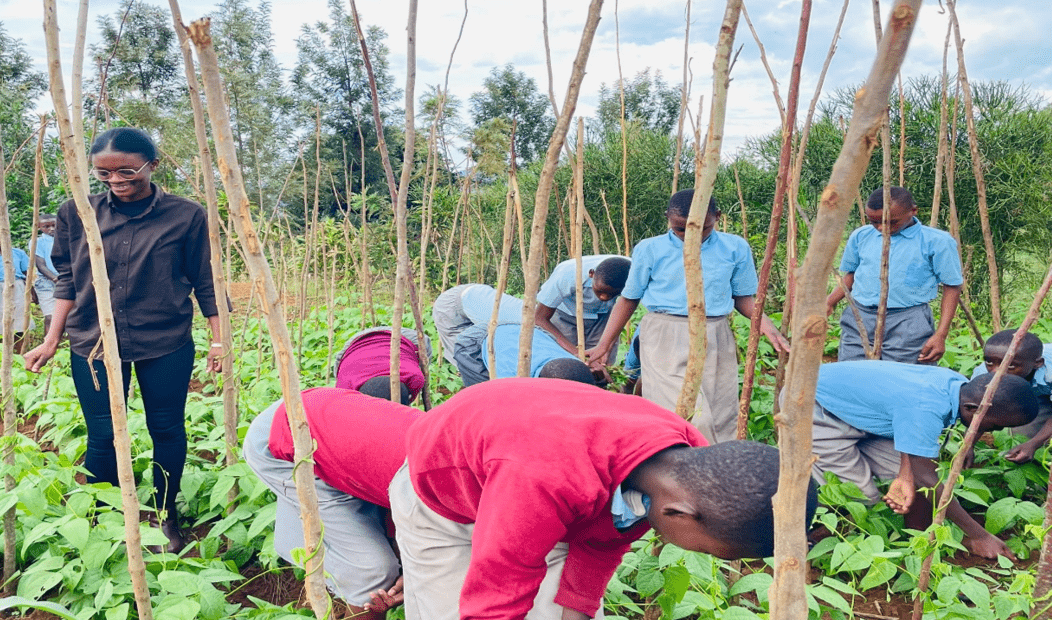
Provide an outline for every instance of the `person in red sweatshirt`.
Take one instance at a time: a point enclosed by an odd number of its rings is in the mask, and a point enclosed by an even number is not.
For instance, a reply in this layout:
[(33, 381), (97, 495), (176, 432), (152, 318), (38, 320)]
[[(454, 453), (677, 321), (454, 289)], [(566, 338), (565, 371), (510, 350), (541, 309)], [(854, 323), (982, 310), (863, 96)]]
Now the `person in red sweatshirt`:
[[(427, 423), (411, 424), (406, 437), (407, 462), (395, 475), (388, 490), (405, 579), (406, 616), (407, 620), (500, 619), (577, 620), (596, 616), (609, 580), (632, 543), (653, 527), (668, 543), (725, 558), (766, 557), (773, 553), (772, 496), (778, 488), (778, 450), (755, 442), (729, 442), (710, 447), (697, 429), (671, 412), (644, 400), (577, 383), (550, 379), (512, 378), (488, 381), (463, 390), (427, 414)], [(809, 520), (817, 503), (813, 482), (809, 496)]]
[[(318, 388), (301, 393), (311, 434), (317, 446), (313, 456), (320, 517), (324, 527), (324, 562), (329, 590), (347, 604), (355, 618), (363, 620), (383, 620), (387, 608), (401, 602), (402, 582), (398, 560), (387, 535), (388, 484), (405, 459), (405, 432), (421, 411), (385, 400), (390, 386), (384, 383), (375, 397), (350, 390), (335, 388)], [(294, 447), (284, 402), (280, 400), (253, 419), (244, 441), (245, 461), (278, 498), (273, 543), (279, 556), (295, 565), (291, 550), (304, 547), (299, 501), (293, 477)]]

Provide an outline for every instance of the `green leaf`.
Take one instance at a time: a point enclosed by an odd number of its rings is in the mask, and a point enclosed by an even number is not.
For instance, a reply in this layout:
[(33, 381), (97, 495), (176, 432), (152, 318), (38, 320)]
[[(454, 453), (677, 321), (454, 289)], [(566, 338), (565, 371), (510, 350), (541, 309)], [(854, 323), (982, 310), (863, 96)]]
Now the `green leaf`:
[(889, 581), (897, 572), (897, 567), (887, 559), (878, 557), (874, 559), (873, 563), (867, 573), (859, 583), (859, 590), (867, 590), (881, 585)]
[(823, 601), (835, 609), (850, 613), (851, 608), (848, 602), (836, 591), (824, 585), (810, 585), (807, 590), (817, 599)]
[(735, 596), (750, 592), (755, 592), (758, 594), (769, 589), (773, 581), (773, 576), (767, 573), (758, 572), (749, 574), (744, 576), (732, 585), (729, 591), (729, 596)]
[(198, 575), (184, 571), (172, 570), (166, 570), (157, 575), (158, 582), (165, 591), (173, 594), (185, 596), (190, 596), (197, 593), (205, 583)]
[(1016, 506), (1020, 501), (1013, 497), (1006, 497), (995, 502), (987, 509), (986, 516), (985, 527), (990, 533), (995, 534), (999, 533), (1014, 521), (1016, 517)]
[(659, 590), (664, 584), (664, 578), (661, 572), (657, 569), (649, 570), (644, 570), (641, 568), (635, 579), (635, 586), (640, 596), (645, 597), (651, 596)]
[(106, 610), (105, 614), (106, 620), (128, 620), (129, 616), (130, 607), (129, 603), (125, 602)]
[(664, 589), (666, 593), (671, 595), (673, 605), (681, 601), (690, 584), (690, 575), (686, 568), (682, 566), (671, 566), (664, 570)]
[(101, 585), (94, 599), (94, 606), (98, 609), (106, 609), (113, 595), (114, 588), (112, 579), (105, 579)]
[(961, 582), (958, 578), (951, 575), (943, 578), (939, 583), (935, 590), (936, 596), (941, 602), (948, 603), (956, 602), (958, 599), (958, 594), (961, 589)]
[(89, 519), (77, 517), (58, 527), (58, 532), (63, 535), (78, 552), (82, 552), (88, 543), (90, 528)]
[(272, 528), (275, 522), (277, 503), (270, 503), (257, 511), (257, 514), (248, 530), (248, 538), (252, 539), (258, 536), (269, 528)]
[(217, 537), (206, 537), (199, 542), (199, 546), (201, 557), (206, 560), (214, 558), (220, 546), (220, 539)]
[(61, 582), (62, 578), (60, 572), (44, 571), (38, 571), (24, 574), (18, 582), (17, 592), (18, 596), (31, 600), (37, 600), (46, 592)]
[(754, 612), (744, 607), (731, 607), (723, 611), (720, 617), (723, 620), (761, 620), (761, 617)]
[(1015, 497), (1021, 497), (1026, 490), (1027, 482), (1026, 476), (1024, 472), (1016, 468), (1010, 468), (1002, 473), (1010, 490)]
[(667, 543), (662, 549), (659, 555), (659, 564), (662, 568), (670, 566), (680, 561), (685, 556), (686, 551), (681, 548)]
[(184, 596), (171, 595), (164, 597), (154, 610), (154, 616), (166, 620), (195, 620), (200, 610), (200, 604), (195, 601)]
[(79, 620), (65, 607), (56, 603), (36, 601), (22, 596), (12, 596), (0, 599), (0, 611), (17, 608), (22, 609), (27, 608), (36, 609), (48, 612), (66, 620)]

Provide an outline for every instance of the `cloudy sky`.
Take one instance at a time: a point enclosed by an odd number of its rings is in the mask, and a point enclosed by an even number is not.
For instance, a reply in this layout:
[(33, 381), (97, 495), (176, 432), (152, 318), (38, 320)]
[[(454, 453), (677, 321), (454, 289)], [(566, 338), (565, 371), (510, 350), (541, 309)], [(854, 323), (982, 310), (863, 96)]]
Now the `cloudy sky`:
[[(535, 79), (542, 92), (547, 92), (548, 81), (543, 44), (541, 2), (426, 0), (419, 5), (417, 48), (417, 91), (444, 82), (452, 53), (449, 90), (466, 103), (493, 67), (509, 63)], [(1002, 80), (1027, 85), (1052, 101), (1052, 13), (1047, 0), (960, 1), (959, 10), (968, 74), (971, 80)], [(620, 72), (628, 78), (647, 68), (659, 71), (670, 85), (682, 80), (687, 0), (607, 0), (589, 59), (578, 114), (592, 115), (601, 83), (614, 84), (618, 78), (618, 35), (620, 40)], [(743, 19), (736, 40), (743, 47), (732, 76), (724, 153), (731, 153), (749, 137), (769, 132), (778, 124), (771, 83), (761, 63), (759, 50)], [(872, 1), (852, 0), (825, 86), (828, 91), (862, 83), (871, 66), (875, 53)], [(756, 0), (746, 4), (784, 97), (799, 20), (800, 0)], [(562, 101), (587, 10), (587, 1), (550, 2), (548, 17), (556, 98)], [(710, 99), (712, 54), (724, 3), (710, 1), (691, 4), (689, 48), (693, 110), (700, 94)], [(938, 2), (928, 0), (922, 8), (920, 22), (903, 69), (904, 77), (939, 74), (948, 17)], [(272, 1), (272, 24), (276, 54), (286, 72), (296, 63), (296, 40), (303, 25), (327, 17), (326, 0)], [(842, 5), (841, 0), (813, 0), (813, 11), (802, 80), (803, 110), (812, 96)], [(407, 4), (383, 0), (357, 0), (364, 24), (382, 27), (388, 34), (391, 66), (399, 85), (405, 84)], [(41, 3), (23, 0), (0, 0), (0, 18), (9, 34), (22, 39), (41, 70), (46, 70)], [(66, 71), (72, 54), (77, 6), (74, 0), (57, 0)], [(213, 12), (217, 3), (209, 0), (182, 0), (182, 14), (189, 21)], [(91, 20), (119, 9), (117, 1), (94, 1), (91, 6)], [(463, 36), (454, 54), (454, 46), (466, 11)], [(164, 0), (144, 0), (168, 8)], [(884, 0), (885, 17), (892, 3)], [(957, 59), (951, 49), (951, 68)]]

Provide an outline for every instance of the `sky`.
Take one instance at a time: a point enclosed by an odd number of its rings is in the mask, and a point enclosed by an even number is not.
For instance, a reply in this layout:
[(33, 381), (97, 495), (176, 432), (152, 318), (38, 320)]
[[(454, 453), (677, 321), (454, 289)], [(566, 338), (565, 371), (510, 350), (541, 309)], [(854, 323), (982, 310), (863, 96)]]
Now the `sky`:
[[(448, 79), (450, 92), (462, 101), (465, 115), (469, 96), (478, 91), (492, 68), (510, 64), (534, 79), (542, 93), (547, 93), (549, 83), (544, 51), (541, 1), (515, 2), (484, 0), (419, 2), (417, 25), (417, 95), (429, 85), (442, 85)], [(678, 86), (682, 82), (687, 0), (607, 0), (590, 54), (577, 114), (593, 116), (601, 84), (614, 86), (621, 75), (628, 79), (647, 68), (660, 72), (667, 83)], [(1052, 101), (1052, 13), (1046, 0), (958, 1), (968, 78), (973, 81), (1001, 80), (1028, 87)], [(735, 41), (741, 50), (732, 72), (723, 153), (732, 154), (748, 140), (776, 130), (779, 124), (772, 83), (762, 63), (759, 48), (743, 18)], [(824, 86), (825, 93), (862, 84), (872, 65), (876, 48), (871, 1), (852, 0)], [(746, 6), (785, 100), (800, 15), (800, 0), (755, 0)], [(706, 123), (711, 95), (712, 56), (725, 3), (695, 1), (691, 3), (689, 53), (691, 111), (697, 110), (699, 96), (704, 96)], [(561, 109), (587, 11), (587, 1), (547, 3), (554, 90)], [(926, 0), (902, 72), (904, 78), (940, 74), (948, 16), (938, 1)], [(287, 75), (296, 62), (296, 40), (304, 24), (322, 20), (328, 15), (327, 0), (272, 0), (272, 29), (276, 55)], [(814, 0), (801, 83), (801, 116), (812, 99), (841, 8), (842, 0)], [(387, 31), (390, 66), (398, 86), (404, 87), (406, 72), (406, 29), (409, 3), (386, 0), (356, 0), (363, 23)], [(0, 0), (0, 20), (9, 34), (21, 39), (41, 71), (46, 70), (41, 4), (22, 0)], [(57, 0), (64, 69), (69, 72), (77, 9), (75, 0)], [(181, 11), (186, 22), (213, 13), (219, 3), (209, 0), (182, 0)], [(97, 17), (118, 11), (118, 1), (94, 1), (89, 8), (89, 45)], [(951, 40), (950, 65), (954, 71), (957, 57)], [(884, 22), (892, 3), (883, 0)], [(165, 0), (142, 0), (166, 8)]]

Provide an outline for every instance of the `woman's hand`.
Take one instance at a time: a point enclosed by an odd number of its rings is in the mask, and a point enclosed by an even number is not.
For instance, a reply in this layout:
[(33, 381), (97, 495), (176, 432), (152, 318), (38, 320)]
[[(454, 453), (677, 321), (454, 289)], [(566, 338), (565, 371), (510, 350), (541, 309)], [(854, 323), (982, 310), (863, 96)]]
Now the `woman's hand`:
[(223, 356), (226, 352), (222, 344), (223, 343), (212, 343), (209, 350), (206, 360), (206, 369), (210, 372), (218, 372), (222, 370), (222, 360)]
[(46, 342), (33, 349), (24, 355), (25, 369), (38, 374), (42, 368), (55, 354), (57, 350), (57, 345)]

